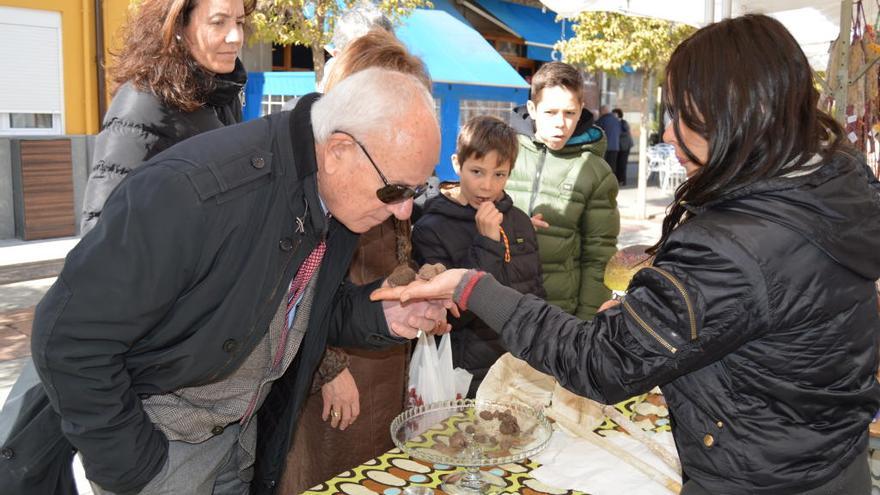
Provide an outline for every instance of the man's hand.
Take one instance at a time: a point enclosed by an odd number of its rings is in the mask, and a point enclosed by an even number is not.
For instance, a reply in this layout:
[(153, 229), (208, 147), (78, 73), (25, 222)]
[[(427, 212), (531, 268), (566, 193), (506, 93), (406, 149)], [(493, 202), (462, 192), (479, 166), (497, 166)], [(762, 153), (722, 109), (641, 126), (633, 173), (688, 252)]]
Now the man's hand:
[(531, 222), (533, 226), (536, 230), (540, 228), (545, 229), (550, 227), (549, 223), (543, 219), (543, 214), (537, 213), (531, 217)]
[[(463, 268), (453, 268), (437, 275), (429, 281), (417, 280), (411, 284), (398, 287), (384, 287), (374, 290), (369, 299), (375, 301), (386, 301), (382, 304), (387, 304), (391, 301), (402, 304), (412, 301), (410, 304), (420, 301), (429, 301), (434, 303), (441, 304), (455, 316), (459, 316), (458, 308), (452, 301), (452, 295), (467, 270)], [(386, 319), (388, 314), (386, 309)]]
[(492, 202), (486, 201), (479, 205), (475, 217), (476, 226), (478, 233), (495, 241), (500, 241), (500, 232), (503, 215), (495, 206)]
[(449, 278), (448, 273), (453, 272), (458, 273), (458, 280), (467, 270), (455, 269), (442, 272), (429, 281), (419, 278), (407, 285), (391, 287), (387, 279), (383, 283), (380, 289), (375, 290), (370, 296), (371, 301), (382, 301), (385, 318), (391, 333), (399, 337), (412, 339), (417, 337), (419, 331), (435, 334), (443, 334), (451, 331), (451, 327), (446, 320), (446, 313), (448, 309), (456, 318), (460, 316), (458, 309), (452, 301), (451, 297), (455, 284), (447, 297), (435, 297), (415, 298), (410, 302), (408, 297), (402, 297), (406, 289), (431, 284), (436, 280)]
[(322, 420), (327, 421), (328, 416), (331, 420), (331, 427), (344, 430), (353, 423), (360, 413), (359, 402), (359, 392), (355, 382), (348, 368), (346, 368), (331, 381), (322, 386), (321, 390), (323, 405)]
[[(406, 303), (395, 300), (387, 300), (382, 302), (385, 315), (389, 328), (394, 335), (403, 338), (412, 339), (417, 337), (419, 331), (434, 334), (443, 334), (450, 331), (451, 327), (446, 320), (447, 309), (453, 306), (451, 300), (414, 301)], [(420, 280), (412, 283), (427, 283)], [(401, 289), (407, 286), (387, 290)], [(375, 292), (387, 289), (379, 289)]]

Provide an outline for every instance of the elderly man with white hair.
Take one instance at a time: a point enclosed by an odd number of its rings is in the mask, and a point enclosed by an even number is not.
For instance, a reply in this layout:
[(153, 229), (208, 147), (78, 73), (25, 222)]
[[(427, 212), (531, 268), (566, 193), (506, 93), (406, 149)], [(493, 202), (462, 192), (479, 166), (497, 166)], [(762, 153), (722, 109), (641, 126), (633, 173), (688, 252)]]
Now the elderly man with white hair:
[[(33, 331), (33, 357), (54, 409), (60, 414), (64, 438), (82, 454), (86, 473), (98, 493), (272, 493), (281, 472), (295, 422), (326, 344), (383, 347), (414, 337), (418, 330), (447, 332), (445, 303), (406, 305), (370, 302), (368, 296), (381, 282), (357, 287), (344, 280), (358, 235), (390, 217), (407, 218), (438, 158), (440, 139), (433, 99), (417, 78), (395, 72), (369, 68), (348, 78), (323, 97), (314, 94), (302, 98), (294, 110), (197, 136), (162, 153), (135, 172), (114, 191), (100, 221), (70, 254), (58, 279), (37, 308)], [(13, 442), (28, 440), (12, 432)]]

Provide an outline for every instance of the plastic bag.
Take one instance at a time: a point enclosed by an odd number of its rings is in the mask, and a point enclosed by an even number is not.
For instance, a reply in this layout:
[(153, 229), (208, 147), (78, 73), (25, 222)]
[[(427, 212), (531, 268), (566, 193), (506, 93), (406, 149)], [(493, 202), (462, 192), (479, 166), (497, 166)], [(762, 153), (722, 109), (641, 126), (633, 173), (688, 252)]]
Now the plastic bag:
[(439, 366), (440, 373), (442, 377), (452, 377), (451, 381), (444, 378), (444, 396), (450, 395), (455, 399), (462, 399), (466, 397), (473, 377), (471, 373), (464, 369), (460, 368), (453, 368), (453, 364), (451, 340), (451, 334), (447, 333), (442, 336), (438, 350)]
[(472, 375), (465, 370), (459, 369), (453, 369), (452, 360), (451, 342), (449, 334), (445, 334), (441, 339), (439, 350), (436, 344), (434, 336), (422, 333), (419, 337), (410, 363), (407, 402), (406, 406), (409, 408), (441, 401), (463, 398), (466, 394), (471, 381)]

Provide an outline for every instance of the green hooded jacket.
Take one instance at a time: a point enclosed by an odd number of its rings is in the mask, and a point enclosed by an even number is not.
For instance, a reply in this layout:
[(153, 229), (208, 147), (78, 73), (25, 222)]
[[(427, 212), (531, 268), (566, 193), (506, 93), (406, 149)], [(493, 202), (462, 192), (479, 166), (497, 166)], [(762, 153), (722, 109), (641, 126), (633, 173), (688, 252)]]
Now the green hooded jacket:
[(617, 238), (620, 228), (620, 219), (617, 204), (618, 182), (610, 167), (603, 159), (606, 143), (602, 130), (593, 125), (591, 113), (585, 110), (572, 137), (561, 150), (553, 151), (535, 139), (533, 121), (525, 117), (516, 127), (520, 132), (518, 157), (506, 187), (516, 206), (531, 216), (540, 213), (549, 224), (549, 228), (537, 230), (539, 254), (542, 265), (544, 286), (547, 293), (547, 301), (584, 320), (592, 319), (600, 305), (611, 297), (603, 282), (605, 266), (608, 260), (616, 251)]

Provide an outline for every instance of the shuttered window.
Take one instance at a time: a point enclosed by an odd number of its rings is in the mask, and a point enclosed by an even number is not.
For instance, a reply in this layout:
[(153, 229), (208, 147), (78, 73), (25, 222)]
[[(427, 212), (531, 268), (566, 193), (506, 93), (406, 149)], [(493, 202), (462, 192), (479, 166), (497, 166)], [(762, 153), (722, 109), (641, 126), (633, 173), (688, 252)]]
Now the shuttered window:
[(0, 7), (0, 92), (0, 134), (63, 134), (63, 105), (61, 39), (61, 14), (56, 12), (6, 7)]

